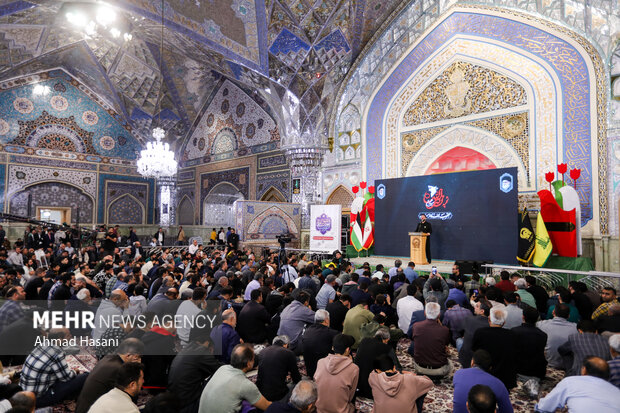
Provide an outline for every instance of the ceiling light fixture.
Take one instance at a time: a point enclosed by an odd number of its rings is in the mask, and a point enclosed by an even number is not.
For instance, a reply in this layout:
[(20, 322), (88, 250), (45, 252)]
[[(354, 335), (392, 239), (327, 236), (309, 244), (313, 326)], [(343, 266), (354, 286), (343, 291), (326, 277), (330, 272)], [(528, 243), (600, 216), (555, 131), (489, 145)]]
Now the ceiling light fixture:
[(50, 91), (50, 87), (39, 84), (38, 84), (34, 86), (33, 91), (33, 95), (38, 96), (44, 96), (48, 95)]
[(104, 26), (108, 25), (116, 20), (116, 15), (115, 11), (110, 8), (106, 6), (100, 6), (97, 12), (96, 19), (98, 23)]
[[(152, 135), (155, 141), (147, 142), (146, 149), (142, 150), (139, 158), (137, 162), (138, 169), (138, 173), (147, 178), (155, 178), (159, 180), (169, 180), (176, 175), (177, 169), (177, 162), (174, 158), (174, 152), (170, 150), (169, 144), (161, 142), (166, 134), (163, 128), (157, 126), (152, 131)], [(160, 71), (163, 66), (164, 16), (164, 4), (162, 0), (161, 11), (161, 29), (159, 61)], [(163, 77), (160, 73), (160, 94), (159, 99), (156, 104), (155, 111), (159, 108), (158, 115), (158, 124), (161, 124), (161, 103), (163, 96)]]

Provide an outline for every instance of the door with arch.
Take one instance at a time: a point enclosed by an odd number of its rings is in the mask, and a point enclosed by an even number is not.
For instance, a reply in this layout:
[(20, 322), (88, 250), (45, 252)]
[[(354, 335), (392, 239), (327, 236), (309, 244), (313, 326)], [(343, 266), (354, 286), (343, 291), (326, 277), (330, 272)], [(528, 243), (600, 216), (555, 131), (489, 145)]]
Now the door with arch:
[(222, 182), (215, 186), (204, 199), (203, 204), (203, 225), (211, 227), (234, 227), (235, 223), (234, 208), (234, 203), (238, 200), (244, 200), (243, 194), (233, 185), (227, 182)]

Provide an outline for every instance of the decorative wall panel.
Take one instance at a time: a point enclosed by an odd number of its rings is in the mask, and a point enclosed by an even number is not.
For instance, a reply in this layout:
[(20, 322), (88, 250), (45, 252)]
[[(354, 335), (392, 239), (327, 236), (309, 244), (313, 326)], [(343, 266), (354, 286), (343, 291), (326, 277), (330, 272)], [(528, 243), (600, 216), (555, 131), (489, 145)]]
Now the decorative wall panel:
[[(206, 163), (215, 160), (221, 160), (225, 154), (229, 157), (250, 155), (275, 149), (279, 145), (280, 137), (276, 123), (266, 111), (241, 89), (227, 79), (222, 85), (202, 116), (201, 120), (186, 143), (182, 153), (182, 161), (189, 161), (199, 159)], [(188, 166), (192, 163), (185, 162)]]
[(0, 136), (1, 143), (47, 150), (54, 152), (67, 152), (83, 154), (78, 159), (85, 160), (84, 155), (91, 155), (135, 159), (140, 146), (126, 126), (112, 109), (101, 106), (100, 102), (94, 100), (80, 83), (62, 71), (39, 73), (38, 82), (22, 85), (16, 82), (4, 82), (0, 84), (0, 124), (5, 125)]
[[(544, 186), (544, 172), (555, 169), (557, 163), (567, 161), (570, 168), (582, 168), (582, 186), (577, 188), (582, 202), (582, 221), (584, 225), (593, 218), (601, 224), (595, 231), (606, 231), (607, 220), (606, 157), (605, 136), (605, 89), (601, 83), (604, 79), (602, 61), (594, 48), (584, 39), (569, 30), (542, 20), (533, 25), (531, 16), (524, 16), (516, 12), (485, 8), (455, 8), (421, 40), (405, 54), (404, 58), (386, 77), (369, 104), (363, 133), (366, 139), (365, 175), (370, 182), (380, 177), (391, 177), (400, 175), (402, 164), (398, 161), (400, 154), (394, 135), (399, 126), (398, 118), (421, 85), (411, 91), (403, 92), (409, 82), (416, 82), (416, 77), (427, 78), (434, 72), (427, 64), (458, 40), (473, 42), (473, 47), (465, 48), (461, 56), (476, 56), (475, 43), (480, 39), (481, 59), (493, 58), (493, 47), (503, 48), (503, 59), (495, 60), (493, 64), (527, 80), (549, 76), (555, 85), (553, 89), (545, 88), (533, 89), (536, 100), (531, 130), (536, 139), (536, 147), (530, 146), (530, 159), (536, 154), (537, 164), (531, 180), (535, 190)], [(519, 49), (521, 56), (539, 67), (534, 73), (524, 70), (522, 65), (512, 65), (510, 54)], [(546, 101), (539, 96), (553, 90), (561, 91), (561, 95), (551, 97), (551, 110), (542, 110), (538, 105)], [(539, 118), (551, 115), (557, 127), (549, 128), (549, 123)], [(594, 188), (593, 181), (600, 184)]]
[[(249, 191), (250, 169), (246, 167), (245, 168), (241, 168), (210, 173), (201, 174), (200, 179), (201, 190), (200, 191), (200, 205), (202, 206), (205, 198), (215, 186), (223, 182), (231, 184), (247, 199), (250, 197)], [(200, 222), (203, 222), (204, 216), (204, 212), (201, 207)]]
[(284, 197), (286, 201), (291, 201), (291, 178), (289, 169), (284, 171), (261, 174), (257, 175), (257, 180), (256, 197), (259, 201), (270, 188), (276, 188)]
[(287, 233), (293, 236), (295, 245), (299, 245), (299, 238), (301, 226), (301, 205), (299, 204), (250, 201), (237, 201), (235, 214), (236, 218), (236, 227), (239, 232), (241, 240), (246, 243), (256, 243), (262, 245), (278, 245), (276, 235)]
[(97, 173), (77, 170), (16, 165), (9, 165), (8, 183), (7, 192), (9, 197), (20, 190), (35, 183), (48, 182), (48, 181), (57, 182), (63, 182), (77, 187), (95, 199), (97, 198)]
[(144, 219), (145, 213), (144, 206), (140, 201), (130, 194), (126, 194), (118, 197), (110, 203), (107, 213), (107, 222), (111, 225), (139, 225), (144, 224)]
[(34, 184), (11, 196), (9, 202), (9, 213), (22, 216), (28, 216), (28, 198), (31, 197), (31, 213), (33, 217), (36, 211), (36, 207), (71, 207), (71, 222), (76, 222), (78, 208), (79, 208), (80, 222), (84, 224), (93, 222), (93, 214), (94, 210), (93, 199), (83, 192), (81, 189), (71, 185), (57, 182), (44, 182), (46, 183)]

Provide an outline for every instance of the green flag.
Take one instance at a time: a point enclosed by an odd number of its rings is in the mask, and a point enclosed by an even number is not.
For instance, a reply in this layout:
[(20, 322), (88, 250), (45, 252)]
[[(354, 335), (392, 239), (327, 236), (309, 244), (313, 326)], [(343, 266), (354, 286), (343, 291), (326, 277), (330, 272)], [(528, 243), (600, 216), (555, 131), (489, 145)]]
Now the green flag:
[(543, 267), (551, 254), (552, 248), (551, 240), (549, 236), (544, 222), (540, 213), (539, 213), (537, 218), (536, 239), (534, 255), (533, 260), (533, 264), (538, 267)]

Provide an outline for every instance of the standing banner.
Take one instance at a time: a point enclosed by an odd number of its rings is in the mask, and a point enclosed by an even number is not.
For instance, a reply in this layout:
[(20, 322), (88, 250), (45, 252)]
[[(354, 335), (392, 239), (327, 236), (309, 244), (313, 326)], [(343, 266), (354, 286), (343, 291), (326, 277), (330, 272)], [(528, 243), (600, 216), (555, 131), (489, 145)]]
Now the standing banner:
[(331, 252), (341, 249), (341, 205), (311, 205), (310, 250), (315, 251)]

